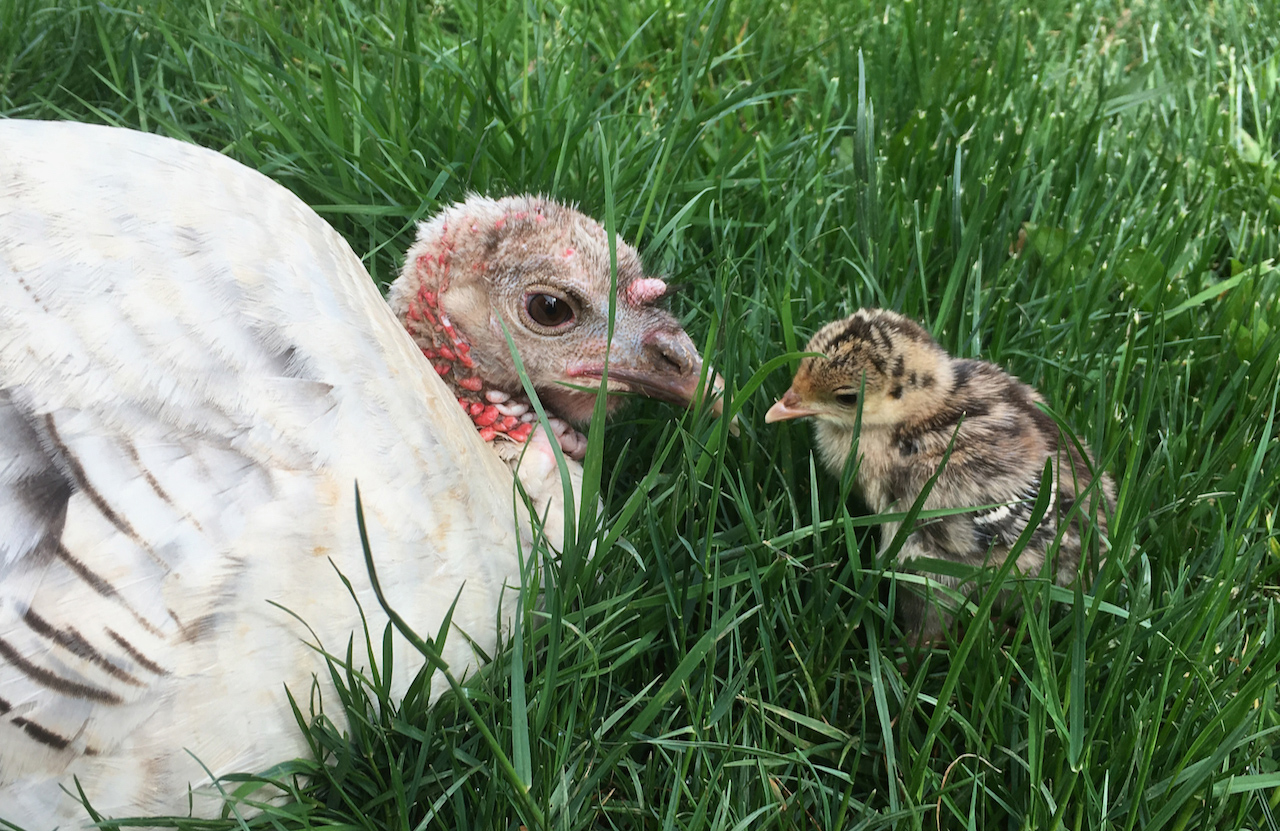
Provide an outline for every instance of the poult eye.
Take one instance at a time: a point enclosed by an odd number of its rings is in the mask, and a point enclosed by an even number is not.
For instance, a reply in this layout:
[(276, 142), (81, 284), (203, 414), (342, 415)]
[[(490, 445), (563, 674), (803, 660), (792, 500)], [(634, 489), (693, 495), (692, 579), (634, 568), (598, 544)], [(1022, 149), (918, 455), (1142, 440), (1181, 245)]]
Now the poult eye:
[(835, 394), (835, 398), (838, 403), (845, 406), (855, 407), (858, 403), (858, 393), (854, 392), (843, 392)]
[(525, 300), (527, 313), (532, 320), (539, 325), (549, 328), (563, 327), (574, 319), (574, 310), (567, 301), (553, 295), (539, 293), (528, 295)]

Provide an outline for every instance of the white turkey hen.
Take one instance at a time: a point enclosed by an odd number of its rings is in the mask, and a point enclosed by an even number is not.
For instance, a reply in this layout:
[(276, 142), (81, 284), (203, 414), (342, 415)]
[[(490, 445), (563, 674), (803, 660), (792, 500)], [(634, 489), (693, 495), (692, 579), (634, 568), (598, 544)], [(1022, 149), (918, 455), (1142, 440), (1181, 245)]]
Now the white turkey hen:
[[(34, 830), (85, 823), (83, 808), (62, 790), (78, 778), (95, 808), (106, 815), (186, 812), (188, 785), (197, 789), (197, 812), (212, 804), (207, 774), (256, 769), (307, 752), (286, 700), (285, 686), (305, 700), (314, 675), (327, 678), (307, 630), (279, 606), (307, 621), (322, 644), (338, 649), (360, 628), (356, 609), (328, 559), (351, 580), (375, 633), (385, 625), (365, 571), (355, 519), (353, 484), (359, 481), (372, 549), (391, 603), (422, 633), (433, 633), (458, 597), (444, 657), (459, 677), (477, 664), (469, 639), (489, 651), (518, 584), (517, 550), (530, 529), (517, 526), (510, 467), (528, 443), (520, 479), (540, 508), (562, 497), (551, 445), (535, 425), (509, 356), (504, 323), (541, 398), (559, 415), (552, 429), (567, 454), (580, 458), (583, 440), (568, 423), (589, 414), (605, 355), (610, 266), (604, 230), (583, 215), (548, 200), (472, 198), (424, 225), (391, 296), (399, 321), (344, 240), (286, 188), (214, 152), (145, 133), (80, 124), (0, 121), (0, 817)], [(619, 241), (616, 328), (609, 359), (610, 386), (688, 403), (704, 377), (697, 351), (673, 317), (655, 305), (666, 284), (644, 275), (635, 251)], [(421, 660), (401, 642), (395, 690), (402, 693)]]

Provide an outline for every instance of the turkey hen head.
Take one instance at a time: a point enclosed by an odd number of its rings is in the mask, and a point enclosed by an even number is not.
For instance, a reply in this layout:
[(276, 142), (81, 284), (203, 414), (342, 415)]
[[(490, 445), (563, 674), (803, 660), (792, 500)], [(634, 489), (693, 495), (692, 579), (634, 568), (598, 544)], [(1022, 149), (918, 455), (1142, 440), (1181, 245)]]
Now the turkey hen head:
[[(616, 239), (617, 283), (613, 338), (608, 337), (611, 280), (608, 236), (598, 223), (574, 209), (545, 198), (521, 195), (497, 200), (474, 195), (422, 223), (399, 278), (391, 285), (387, 301), (481, 432), (499, 450), (524, 443), (536, 425), (506, 340), (508, 331), (536, 393), (554, 417), (551, 424), (566, 454), (581, 460), (586, 442), (568, 423), (580, 424), (590, 419), (608, 353), (608, 408), (616, 411), (620, 393), (631, 392), (687, 406), (699, 400), (705, 379), (698, 351), (675, 317), (657, 303), (669, 290), (664, 280), (646, 275), (636, 249)], [(712, 372), (712, 385), (718, 393), (724, 382)]]

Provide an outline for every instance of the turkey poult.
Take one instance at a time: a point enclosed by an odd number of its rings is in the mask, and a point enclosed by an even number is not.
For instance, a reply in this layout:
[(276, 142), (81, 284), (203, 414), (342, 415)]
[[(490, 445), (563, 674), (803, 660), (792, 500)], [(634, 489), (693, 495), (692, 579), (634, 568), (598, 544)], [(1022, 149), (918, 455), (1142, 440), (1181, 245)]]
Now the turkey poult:
[[(307, 752), (285, 697), (285, 685), (305, 703), (316, 674), (324, 694), (327, 676), (307, 630), (274, 602), (308, 622), (322, 645), (339, 650), (361, 630), (357, 610), (328, 560), (350, 578), (375, 634), (386, 624), (366, 576), (355, 518), (353, 484), (359, 482), (373, 555), (390, 601), (418, 632), (431, 634), (458, 596), (444, 657), (459, 677), (477, 664), (469, 639), (489, 651), (519, 586), (518, 549), (529, 550), (530, 528), (517, 520), (511, 464), (518, 463), (523, 486), (553, 522), (562, 490), (548, 438), (536, 427), (509, 358), (505, 324), (542, 399), (559, 415), (552, 430), (568, 455), (581, 456), (582, 438), (567, 424), (589, 413), (594, 394), (565, 388), (598, 386), (606, 340), (610, 264), (604, 231), (577, 212), (540, 198), (471, 199), (425, 224), (392, 293), (398, 320), (343, 239), (288, 190), (215, 152), (143, 133), (78, 124), (0, 121), (0, 817), (33, 830), (86, 822), (80, 803), (60, 790), (76, 777), (103, 814), (186, 813), (188, 785), (197, 789), (197, 812), (214, 804), (205, 772), (252, 770)], [(673, 317), (655, 306), (666, 285), (642, 273), (634, 251), (619, 241), (616, 331), (610, 354), (610, 386), (685, 402), (695, 399), (703, 373), (698, 353)], [(395, 688), (402, 693), (420, 660), (399, 641)]]
[[(863, 308), (848, 318), (828, 324), (816, 333), (805, 349), (824, 356), (804, 358), (788, 391), (766, 414), (765, 422), (814, 417), (817, 448), (826, 467), (838, 477), (844, 471), (856, 434), (859, 454), (856, 482), (872, 510), (879, 513), (908, 511), (932, 476), (941, 469), (922, 509), (976, 508), (918, 523), (897, 555), (902, 563), (926, 557), (976, 566), (1001, 564), (1026, 527), (1037, 498), (1046, 460), (1052, 460), (1054, 472), (1048, 509), (1014, 564), (1022, 574), (1039, 574), (1052, 544), (1057, 539), (1055, 581), (1064, 586), (1077, 578), (1082, 548), (1082, 523), (1092, 523), (1103, 536), (1116, 499), (1110, 475), (1096, 472), (1087, 447), (1060, 431), (1055, 421), (1037, 406), (1044, 399), (1033, 389), (989, 362), (954, 359), (917, 323), (892, 311)], [(937, 641), (949, 616), (911, 591), (898, 593), (898, 611), (903, 630), (916, 644)], [(897, 521), (881, 524), (881, 544), (887, 547), (899, 530)], [(931, 574), (934, 580), (954, 588), (959, 580)]]

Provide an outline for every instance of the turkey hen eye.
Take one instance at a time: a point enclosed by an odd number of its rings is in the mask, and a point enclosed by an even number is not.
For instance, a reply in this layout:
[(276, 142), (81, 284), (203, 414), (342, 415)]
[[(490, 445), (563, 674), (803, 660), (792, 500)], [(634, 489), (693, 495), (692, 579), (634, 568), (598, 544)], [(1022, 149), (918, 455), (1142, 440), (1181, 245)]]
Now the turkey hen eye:
[(858, 393), (837, 393), (835, 397), (838, 403), (847, 406), (856, 406), (858, 402)]
[(526, 300), (526, 310), (532, 320), (539, 325), (550, 328), (560, 327), (573, 320), (574, 314), (573, 310), (567, 301), (549, 294), (531, 294)]

